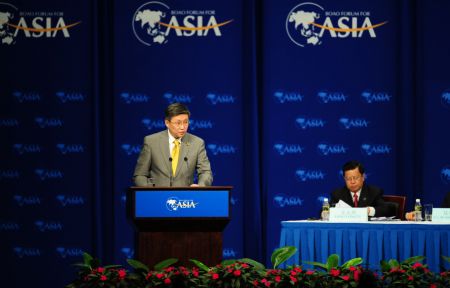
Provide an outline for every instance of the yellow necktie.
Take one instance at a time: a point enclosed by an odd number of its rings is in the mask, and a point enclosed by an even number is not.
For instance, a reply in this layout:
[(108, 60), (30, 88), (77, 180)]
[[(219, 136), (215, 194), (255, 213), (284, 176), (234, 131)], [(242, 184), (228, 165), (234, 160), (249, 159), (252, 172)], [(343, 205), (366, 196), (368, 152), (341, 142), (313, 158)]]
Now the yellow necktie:
[(173, 176), (175, 176), (178, 162), (179, 156), (179, 148), (180, 143), (179, 140), (174, 140), (173, 144), (174, 143), (175, 144), (172, 151), (172, 168)]

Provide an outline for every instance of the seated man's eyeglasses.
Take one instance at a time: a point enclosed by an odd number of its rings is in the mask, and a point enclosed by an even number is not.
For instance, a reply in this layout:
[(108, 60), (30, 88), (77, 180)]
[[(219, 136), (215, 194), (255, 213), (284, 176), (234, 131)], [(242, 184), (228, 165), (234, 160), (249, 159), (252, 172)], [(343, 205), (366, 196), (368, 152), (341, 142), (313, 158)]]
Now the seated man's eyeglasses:
[(354, 176), (350, 177), (344, 177), (345, 181), (349, 182), (352, 181), (356, 181), (360, 180), (362, 176)]

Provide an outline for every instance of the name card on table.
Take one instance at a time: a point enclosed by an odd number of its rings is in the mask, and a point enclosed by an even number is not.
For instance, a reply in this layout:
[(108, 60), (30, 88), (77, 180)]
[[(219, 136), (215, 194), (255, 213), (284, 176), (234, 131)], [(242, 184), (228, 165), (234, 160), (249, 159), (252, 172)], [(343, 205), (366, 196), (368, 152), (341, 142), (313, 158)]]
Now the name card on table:
[(433, 208), (432, 213), (432, 222), (450, 222), (450, 208)]
[(330, 208), (330, 212), (329, 219), (330, 222), (368, 222), (368, 216), (367, 207), (362, 207), (364, 208)]

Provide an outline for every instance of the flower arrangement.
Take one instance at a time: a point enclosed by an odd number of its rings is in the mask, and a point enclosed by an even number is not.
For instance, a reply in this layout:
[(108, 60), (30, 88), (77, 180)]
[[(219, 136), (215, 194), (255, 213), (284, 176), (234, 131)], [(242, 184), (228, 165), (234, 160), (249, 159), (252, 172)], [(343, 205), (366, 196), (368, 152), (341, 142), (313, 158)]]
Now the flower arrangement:
[[(83, 255), (83, 263), (75, 264), (79, 269), (76, 279), (65, 288), (91, 288), (95, 287), (116, 288), (188, 288), (192, 287), (215, 288), (266, 288), (305, 287), (311, 288), (340, 287), (346, 288), (357, 287), (372, 287), (376, 288), (387, 287), (427, 287), (431, 288), (450, 287), (450, 271), (445, 271), (439, 274), (433, 274), (421, 261), (425, 258), (419, 256), (410, 258), (400, 263), (394, 259), (381, 262), (382, 273), (381, 277), (372, 271), (362, 268), (362, 258), (354, 258), (339, 266), (339, 256), (335, 254), (329, 256), (326, 263), (310, 262), (305, 263), (315, 266), (315, 269), (305, 269), (301, 266), (288, 266), (285, 270), (278, 267), (297, 252), (297, 248), (288, 246), (275, 250), (271, 258), (273, 268), (269, 269), (259, 262), (246, 258), (235, 260), (227, 260), (213, 267), (209, 267), (197, 260), (191, 260), (195, 267), (174, 266), (179, 259), (171, 258), (160, 262), (151, 269), (144, 264), (134, 259), (127, 259), (128, 264), (134, 269), (131, 273), (119, 265), (100, 266), (100, 261), (85, 253)], [(450, 258), (443, 257), (446, 261), (450, 262)]]
[(83, 255), (84, 263), (74, 264), (80, 268), (78, 272), (78, 278), (72, 283), (66, 286), (68, 288), (80, 288), (103, 287), (115, 287), (120, 288), (125, 287), (129, 287), (128, 272), (119, 265), (101, 266), (99, 261), (88, 254), (84, 253)]
[(387, 262), (385, 261), (381, 261), (381, 266), (383, 274), (381, 279), (385, 287), (437, 287), (435, 276), (427, 267), (420, 262), (425, 258), (421, 256), (415, 256), (407, 259), (400, 263), (396, 260), (392, 259)]

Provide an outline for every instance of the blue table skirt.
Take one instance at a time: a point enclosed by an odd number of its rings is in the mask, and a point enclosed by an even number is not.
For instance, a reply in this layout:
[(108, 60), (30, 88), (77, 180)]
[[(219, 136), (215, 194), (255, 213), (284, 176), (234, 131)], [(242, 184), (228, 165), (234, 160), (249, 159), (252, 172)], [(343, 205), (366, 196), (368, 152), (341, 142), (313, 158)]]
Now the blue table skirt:
[(450, 224), (435, 224), (424, 222), (419, 223), (409, 222), (379, 222), (357, 223), (335, 223), (315, 221), (281, 221), (282, 226), (280, 242), (280, 247), (287, 246), (294, 246), (298, 248), (297, 253), (285, 263), (289, 265), (302, 265), (306, 261), (313, 261), (325, 263), (328, 256), (332, 254), (339, 254), (342, 263), (352, 258), (361, 257), (369, 269), (380, 270), (380, 261), (394, 259), (401, 261), (413, 256), (426, 256), (425, 262), (433, 272), (439, 272), (441, 266), (449, 266), (441, 256), (450, 256)]

